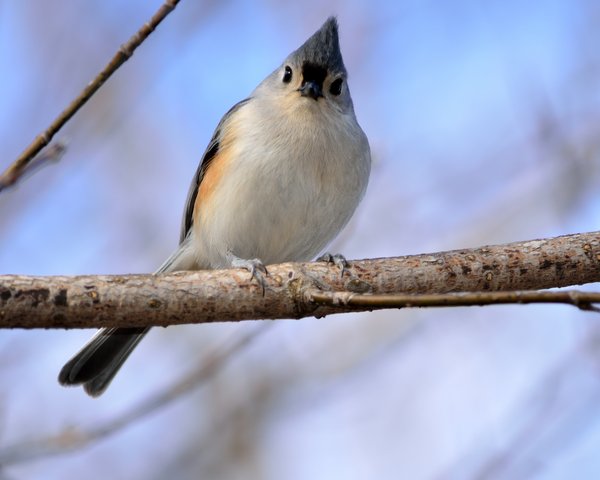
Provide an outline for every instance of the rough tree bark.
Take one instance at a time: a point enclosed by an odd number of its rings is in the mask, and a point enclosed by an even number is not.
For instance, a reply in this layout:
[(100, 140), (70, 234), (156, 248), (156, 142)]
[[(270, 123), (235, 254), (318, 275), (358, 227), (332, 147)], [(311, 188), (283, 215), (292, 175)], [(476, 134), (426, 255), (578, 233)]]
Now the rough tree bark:
[[(600, 232), (587, 233), (470, 249), (400, 257), (354, 261), (342, 277), (337, 267), (320, 263), (269, 265), (268, 287), (264, 296), (255, 281), (250, 281), (248, 272), (239, 270), (184, 272), (164, 275), (62, 276), (44, 277), (12, 275), (0, 275), (0, 328), (81, 328), (127, 326), (162, 326), (186, 323), (295, 318), (378, 308), (374, 305), (360, 306), (324, 301), (316, 292), (342, 292), (358, 294), (429, 294), (455, 292), (491, 292), (545, 289), (600, 281)], [(380, 308), (391, 307), (382, 302)]]

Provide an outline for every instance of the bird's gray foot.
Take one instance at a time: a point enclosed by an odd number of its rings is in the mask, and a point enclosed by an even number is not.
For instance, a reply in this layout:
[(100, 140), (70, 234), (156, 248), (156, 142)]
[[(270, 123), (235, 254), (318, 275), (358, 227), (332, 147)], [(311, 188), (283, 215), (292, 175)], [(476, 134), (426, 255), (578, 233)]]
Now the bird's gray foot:
[(343, 278), (344, 273), (347, 269), (348, 263), (345, 257), (341, 254), (332, 254), (328, 252), (317, 258), (317, 261), (327, 262), (336, 266), (340, 269), (341, 275)]
[(264, 296), (267, 284), (265, 278), (268, 274), (268, 271), (260, 259), (242, 259), (230, 253), (228, 256), (230, 263), (233, 268), (242, 268), (248, 270), (251, 275), (250, 280), (255, 279), (261, 287), (263, 296)]

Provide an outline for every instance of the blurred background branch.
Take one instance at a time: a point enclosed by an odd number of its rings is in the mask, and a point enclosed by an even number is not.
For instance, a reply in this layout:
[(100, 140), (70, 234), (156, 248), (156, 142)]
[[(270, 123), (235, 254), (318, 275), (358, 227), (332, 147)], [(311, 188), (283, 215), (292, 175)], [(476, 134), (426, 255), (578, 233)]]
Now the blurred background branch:
[(51, 163), (58, 162), (63, 155), (66, 149), (66, 142), (57, 142), (33, 158), (28, 158), (27, 162), (18, 167), (14, 164), (5, 172), (0, 176), (0, 192), (8, 187), (13, 186), (20, 180), (32, 174), (37, 170)]
[(213, 377), (237, 353), (244, 349), (257, 337), (268, 330), (269, 324), (263, 324), (247, 332), (230, 339), (203, 357), (196, 367), (187, 374), (159, 392), (151, 394), (122, 413), (92, 428), (71, 428), (50, 437), (26, 441), (21, 444), (0, 448), (0, 466), (4, 466), (68, 452), (83, 448), (112, 435), (122, 429), (179, 399)]

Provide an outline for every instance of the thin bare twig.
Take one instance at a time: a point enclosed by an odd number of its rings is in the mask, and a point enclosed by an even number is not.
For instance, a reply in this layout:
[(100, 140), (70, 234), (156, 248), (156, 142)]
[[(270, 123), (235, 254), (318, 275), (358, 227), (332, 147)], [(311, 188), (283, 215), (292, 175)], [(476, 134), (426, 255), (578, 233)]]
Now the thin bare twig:
[(5, 171), (0, 177), (0, 192), (15, 183), (24, 173), (25, 168), (44, 147), (49, 144), (53, 137), (66, 123), (95, 93), (121, 65), (131, 57), (134, 52), (176, 6), (180, 0), (166, 0), (148, 22), (144, 23), (140, 29), (124, 44), (120, 47), (114, 56), (104, 68), (58, 116), (47, 129), (40, 133), (12, 164)]
[(320, 305), (339, 306), (346, 311), (348, 307), (355, 307), (359, 310), (370, 309), (404, 308), (423, 307), (451, 307), (480, 306), (496, 304), (521, 304), (544, 303), (556, 303), (572, 305), (582, 310), (600, 312), (599, 308), (593, 305), (600, 302), (600, 293), (573, 290), (555, 291), (519, 291), (497, 292), (465, 292), (438, 294), (418, 294), (406, 295), (398, 294), (378, 295), (358, 294), (347, 292), (325, 292), (314, 290), (306, 293), (309, 301)]
[(210, 379), (222, 369), (231, 358), (251, 344), (253, 340), (266, 331), (273, 324), (265, 323), (250, 331), (233, 339), (201, 360), (197, 367), (188, 375), (178, 380), (172, 385), (141, 401), (124, 412), (97, 426), (86, 429), (69, 428), (58, 434), (48, 437), (13, 445), (0, 450), (0, 465), (4, 466), (66, 453), (83, 448), (110, 436), (181, 398)]

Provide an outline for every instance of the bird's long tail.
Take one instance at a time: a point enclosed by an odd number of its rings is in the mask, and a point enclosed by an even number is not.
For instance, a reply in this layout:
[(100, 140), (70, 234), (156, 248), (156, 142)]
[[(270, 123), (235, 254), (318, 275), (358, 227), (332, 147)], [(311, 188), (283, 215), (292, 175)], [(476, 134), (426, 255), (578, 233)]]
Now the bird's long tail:
[(84, 390), (91, 396), (96, 397), (103, 393), (127, 358), (149, 330), (149, 328), (105, 328), (98, 331), (82, 349), (65, 364), (59, 374), (58, 381), (63, 385), (78, 385), (83, 384)]
[[(59, 374), (58, 379), (59, 383), (66, 386), (83, 385), (84, 389), (90, 396), (97, 397), (103, 393), (128, 357), (150, 329), (149, 327), (129, 328), (104, 328), (100, 330), (64, 365)], [(182, 265), (186, 247), (185, 243), (154, 273), (161, 273), (183, 269)]]

